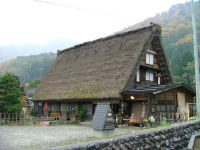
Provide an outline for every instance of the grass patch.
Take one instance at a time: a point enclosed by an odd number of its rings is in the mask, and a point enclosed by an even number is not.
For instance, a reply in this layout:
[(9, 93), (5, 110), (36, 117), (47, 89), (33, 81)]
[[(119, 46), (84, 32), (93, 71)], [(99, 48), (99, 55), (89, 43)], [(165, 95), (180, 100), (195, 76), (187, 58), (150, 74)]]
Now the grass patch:
[(162, 121), (161, 126), (168, 126), (172, 124), (167, 122), (163, 122)]

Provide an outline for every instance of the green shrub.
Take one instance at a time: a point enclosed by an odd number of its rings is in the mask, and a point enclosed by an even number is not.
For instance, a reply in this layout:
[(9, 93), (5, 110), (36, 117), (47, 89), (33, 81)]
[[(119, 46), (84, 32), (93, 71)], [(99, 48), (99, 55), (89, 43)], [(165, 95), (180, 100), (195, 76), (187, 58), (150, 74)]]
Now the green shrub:
[(161, 126), (167, 126), (171, 124), (167, 122), (163, 122), (162, 121)]

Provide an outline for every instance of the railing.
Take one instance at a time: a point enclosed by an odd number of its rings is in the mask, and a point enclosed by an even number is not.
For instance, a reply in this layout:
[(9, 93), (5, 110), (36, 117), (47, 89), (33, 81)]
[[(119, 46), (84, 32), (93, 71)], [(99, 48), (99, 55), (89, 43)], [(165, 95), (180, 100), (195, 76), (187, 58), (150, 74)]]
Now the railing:
[(13, 124), (25, 124), (25, 123), (28, 119), (26, 115), (22, 113), (0, 113), (0, 125)]
[(39, 117), (31, 116), (26, 114), (20, 113), (0, 113), (0, 126), (3, 125), (38, 125), (40, 121), (41, 123), (42, 118), (48, 118), (52, 120), (55, 120), (56, 122), (57, 123), (66, 124), (67, 120), (67, 118), (65, 114), (53, 117), (50, 116), (46, 117)]
[(189, 119), (189, 117), (193, 117), (193, 115), (187, 116), (187, 114), (178, 114), (179, 117), (177, 119), (177, 113), (173, 112), (166, 112), (168, 113), (164, 112), (159, 112), (161, 113), (158, 113), (154, 115), (156, 122), (161, 122), (163, 121), (171, 123), (183, 121), (185, 121)]

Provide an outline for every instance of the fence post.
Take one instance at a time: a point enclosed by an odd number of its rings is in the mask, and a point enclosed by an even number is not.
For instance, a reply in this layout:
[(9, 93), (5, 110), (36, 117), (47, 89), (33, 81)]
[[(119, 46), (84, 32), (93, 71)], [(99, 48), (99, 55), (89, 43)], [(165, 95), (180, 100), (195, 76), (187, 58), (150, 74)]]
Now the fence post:
[(16, 114), (16, 125), (17, 123), (17, 112)]
[(64, 117), (64, 124), (66, 124), (66, 120), (67, 116), (66, 114)]
[(23, 113), (23, 126), (25, 123), (25, 113)]
[(4, 113), (4, 126), (6, 123), (6, 113)]
[(1, 124), (1, 118), (2, 114), (0, 112), (0, 126)]
[(10, 112), (8, 115), (8, 122), (7, 122), (9, 125), (10, 121)]

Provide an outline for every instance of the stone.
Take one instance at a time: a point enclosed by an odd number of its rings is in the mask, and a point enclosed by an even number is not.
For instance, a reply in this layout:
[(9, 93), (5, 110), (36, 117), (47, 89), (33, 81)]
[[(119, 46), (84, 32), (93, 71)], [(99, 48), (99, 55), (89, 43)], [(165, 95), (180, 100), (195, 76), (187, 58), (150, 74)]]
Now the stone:
[(153, 138), (157, 141), (161, 141), (160, 135), (159, 137), (158, 135)]
[(166, 147), (168, 147), (169, 149), (170, 144), (169, 140), (167, 140), (165, 141)]
[(144, 142), (148, 144), (151, 144), (151, 142), (149, 138), (145, 138)]
[(166, 136), (162, 134), (161, 137), (162, 140), (165, 140), (166, 138)]
[(146, 150), (150, 150), (151, 148), (151, 146), (149, 145), (145, 145), (144, 149)]
[(149, 135), (152, 137), (156, 136), (155, 135), (155, 132), (151, 132)]
[(156, 149), (159, 149), (160, 150), (161, 146), (160, 144), (156, 144)]
[(131, 149), (132, 149), (132, 145), (129, 143), (127, 143), (125, 144), (126, 148)]
[(120, 150), (120, 146), (115, 144), (112, 146), (112, 149), (115, 150)]
[(75, 146), (68, 146), (61, 149), (63, 150), (107, 150), (111, 149), (116, 150), (133, 150), (131, 149), (140, 150), (157, 150), (155, 149), (161, 150), (159, 149), (166, 150), (182, 150), (186, 149), (187, 146), (190, 138), (192, 134), (199, 132), (200, 132), (200, 121), (195, 122), (197, 123), (190, 124), (192, 123), (188, 123), (181, 125), (176, 125), (163, 130), (161, 129), (147, 133), (137, 135), (125, 136), (107, 140), (103, 141), (96, 141), (83, 144), (78, 144)]
[(174, 142), (179, 142), (181, 140), (179, 138), (175, 137), (173, 139)]

